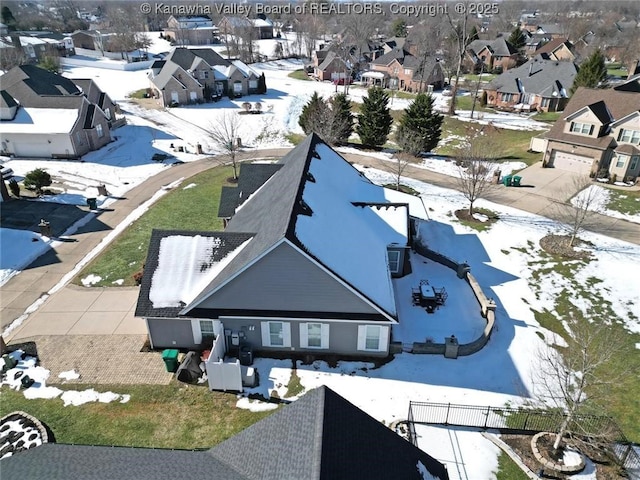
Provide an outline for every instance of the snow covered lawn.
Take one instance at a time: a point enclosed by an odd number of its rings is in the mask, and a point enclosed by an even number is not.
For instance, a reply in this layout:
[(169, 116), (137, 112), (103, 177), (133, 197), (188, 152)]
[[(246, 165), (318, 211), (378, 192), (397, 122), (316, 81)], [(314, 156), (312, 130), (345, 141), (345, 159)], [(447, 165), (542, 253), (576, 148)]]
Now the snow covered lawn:
[[(582, 199), (587, 198), (591, 198), (595, 199), (590, 209), (598, 213), (636, 223), (640, 223), (640, 195), (637, 194), (637, 189), (633, 192), (637, 195), (632, 195), (624, 190), (614, 190), (597, 185), (592, 185), (579, 193), (571, 200), (574, 205)], [(619, 207), (615, 208), (617, 204), (626, 203), (626, 207)]]

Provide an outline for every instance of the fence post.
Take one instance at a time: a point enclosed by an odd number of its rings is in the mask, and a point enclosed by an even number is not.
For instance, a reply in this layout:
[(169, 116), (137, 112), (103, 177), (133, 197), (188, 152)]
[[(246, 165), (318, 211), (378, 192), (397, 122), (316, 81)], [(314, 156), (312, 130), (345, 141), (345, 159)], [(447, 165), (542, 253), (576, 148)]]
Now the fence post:
[(449, 403), (448, 402), (447, 408), (447, 412), (445, 421), (445, 425), (448, 425), (448, 421), (450, 408), (451, 404)]
[(487, 428), (488, 418), (490, 410), (490, 408), (491, 407), (487, 406), (487, 411), (485, 416), (484, 429), (486, 430)]
[(524, 426), (523, 424), (523, 430), (527, 430), (527, 427), (529, 416), (530, 415), (528, 411), (525, 418)]

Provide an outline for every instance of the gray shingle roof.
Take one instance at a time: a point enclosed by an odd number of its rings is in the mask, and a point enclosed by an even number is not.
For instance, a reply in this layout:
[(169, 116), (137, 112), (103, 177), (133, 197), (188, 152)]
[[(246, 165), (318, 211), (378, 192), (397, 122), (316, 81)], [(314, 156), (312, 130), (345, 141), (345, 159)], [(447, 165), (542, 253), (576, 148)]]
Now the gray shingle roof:
[(308, 480), (388, 479), (421, 480), (421, 476), (417, 469), (417, 462), (422, 462), (433, 475), (443, 480), (448, 478), (444, 466), (327, 387), (323, 386), (307, 393), (305, 396), (212, 449), (211, 454), (250, 480), (280, 480), (285, 479)]
[(246, 201), (248, 197), (254, 193), (276, 172), (282, 167), (282, 164), (256, 164), (242, 163), (240, 169), (237, 187), (233, 187), (223, 186), (219, 206), (218, 217), (225, 218), (232, 217), (237, 207)]
[(423, 480), (416, 465), (421, 462), (436, 479), (445, 480), (449, 478), (445, 466), (410, 443), (327, 387), (322, 386), (306, 394), (300, 399), (207, 451), (197, 451), (49, 444), (33, 448), (0, 460), (0, 468), (3, 478), (27, 478), (31, 480), (119, 480), (129, 478), (138, 480), (189, 479), (234, 480), (384, 480), (392, 479)]
[(502, 37), (497, 38), (492, 40), (480, 40), (482, 39), (475, 40), (469, 44), (468, 49), (472, 51), (477, 56), (483, 48), (488, 47), (494, 56), (511, 56), (518, 51)]
[(539, 55), (519, 67), (508, 70), (497, 77), (489, 84), (488, 89), (506, 93), (531, 93), (538, 94), (544, 97), (567, 96), (576, 75), (577, 69), (573, 62), (565, 61), (557, 61), (544, 59)]
[(154, 308), (153, 303), (149, 298), (149, 294), (151, 289), (153, 275), (158, 267), (160, 246), (161, 240), (166, 237), (175, 235), (212, 237), (219, 238), (222, 242), (221, 246), (213, 253), (217, 256), (211, 260), (216, 261), (225, 256), (247, 240), (251, 238), (253, 234), (226, 232), (198, 232), (175, 230), (153, 230), (150, 241), (148, 253), (141, 285), (135, 312), (135, 316), (152, 317), (175, 317), (183, 307), (159, 308)]
[(148, 480), (204, 479), (213, 480), (247, 480), (247, 478), (237, 473), (205, 451), (196, 451), (72, 445), (50, 443), (24, 451), (7, 458), (0, 460), (0, 469), (3, 478), (39, 480), (120, 480), (125, 479)]
[(0, 107), (5, 108), (9, 108), (17, 106), (18, 104), (12, 96), (5, 90), (1, 90), (0, 93)]
[(218, 65), (228, 66), (230, 62), (226, 60), (210, 48), (204, 48), (190, 49), (177, 47), (165, 59), (165, 60), (174, 62), (185, 70), (189, 70), (195, 58), (200, 57), (212, 67)]
[(279, 241), (286, 236), (293, 213), (293, 208), (297, 198), (304, 170), (311, 152), (311, 146), (319, 139), (314, 135), (310, 135), (278, 162), (282, 167), (269, 183), (269, 187), (258, 190), (249, 202), (233, 216), (226, 228), (225, 232), (256, 232), (255, 237), (220, 273), (194, 301), (194, 303), (207, 296), (209, 292), (219, 286)]
[(75, 108), (82, 103), (82, 94), (73, 81), (69, 79), (32, 65), (21, 65), (13, 68), (2, 76), (2, 87), (25, 107), (56, 108)]

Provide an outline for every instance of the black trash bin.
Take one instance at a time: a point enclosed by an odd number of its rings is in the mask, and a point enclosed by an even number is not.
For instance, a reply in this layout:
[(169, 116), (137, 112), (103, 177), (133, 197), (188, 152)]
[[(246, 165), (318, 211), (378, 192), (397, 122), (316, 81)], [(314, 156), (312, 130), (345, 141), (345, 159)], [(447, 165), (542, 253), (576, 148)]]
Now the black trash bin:
[(248, 366), (252, 365), (253, 361), (253, 351), (251, 346), (245, 345), (240, 348), (240, 354), (239, 356), (240, 364), (244, 366)]
[(88, 205), (90, 210), (96, 210), (97, 208), (97, 199), (95, 198), (88, 198), (86, 199), (87, 205)]

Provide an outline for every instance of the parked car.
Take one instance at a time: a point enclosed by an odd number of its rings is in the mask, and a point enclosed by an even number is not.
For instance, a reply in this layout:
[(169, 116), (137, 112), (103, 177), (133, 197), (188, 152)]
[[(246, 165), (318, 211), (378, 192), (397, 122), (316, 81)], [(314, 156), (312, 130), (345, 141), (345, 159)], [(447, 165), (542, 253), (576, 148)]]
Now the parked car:
[(336, 85), (345, 85), (345, 83), (351, 84), (353, 83), (353, 79), (349, 78), (338, 78), (333, 80), (333, 84)]

